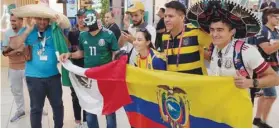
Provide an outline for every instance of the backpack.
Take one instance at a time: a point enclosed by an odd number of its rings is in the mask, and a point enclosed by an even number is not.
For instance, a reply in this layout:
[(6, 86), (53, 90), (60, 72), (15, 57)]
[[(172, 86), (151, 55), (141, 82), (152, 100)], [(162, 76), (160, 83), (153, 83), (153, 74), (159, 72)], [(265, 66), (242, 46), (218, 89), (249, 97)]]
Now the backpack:
[(120, 59), (121, 56), (128, 56), (127, 64), (129, 64), (130, 58), (131, 55), (134, 48), (134, 47), (128, 52), (125, 50), (121, 50), (116, 53), (115, 56), (114, 60), (116, 60)]
[[(242, 51), (241, 51), (243, 46), (245, 42), (242, 40), (237, 40), (234, 46), (233, 59), (234, 66), (235, 68), (240, 74), (248, 79), (250, 79), (250, 76), (248, 72), (245, 67), (242, 56)], [(214, 49), (214, 45), (212, 43), (209, 48), (210, 54), (210, 58), (212, 55), (212, 53)]]

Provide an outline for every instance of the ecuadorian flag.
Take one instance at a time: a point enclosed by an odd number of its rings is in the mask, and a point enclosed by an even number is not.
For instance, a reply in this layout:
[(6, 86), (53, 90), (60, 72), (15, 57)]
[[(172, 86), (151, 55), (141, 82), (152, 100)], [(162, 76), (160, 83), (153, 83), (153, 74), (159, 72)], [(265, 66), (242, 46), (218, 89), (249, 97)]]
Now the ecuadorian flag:
[[(114, 112), (122, 106), (125, 108), (131, 127), (151, 127), (155, 128), (160, 127), (177, 127), (181, 128), (186, 127), (194, 127), (204, 128), (209, 127), (220, 128), (233, 127), (252, 128), (252, 106), (248, 92), (248, 90), (239, 89), (234, 85), (233, 78), (229, 77), (215, 77), (194, 75), (165, 71), (154, 71), (137, 68), (126, 64), (127, 57), (122, 57), (118, 60), (102, 66), (88, 69), (84, 69), (75, 67), (71, 68), (64, 64), (65, 68), (71, 72), (94, 80), (98, 83), (93, 83), (90, 81), (92, 85), (86, 84), (84, 88), (85, 92), (80, 92), (84, 98), (88, 100), (85, 108), (90, 108), (91, 113), (99, 114), (98, 111), (102, 114)], [(98, 110), (94, 110), (92, 109), (99, 106), (100, 110)], [(74, 86), (75, 90), (80, 90), (81, 88)], [(90, 95), (92, 99), (88, 99)], [(90, 89), (92, 92), (88, 93)], [(79, 99), (83, 99), (81, 96)]]
[(233, 78), (225, 77), (214, 77), (194, 75), (173, 72), (161, 71), (151, 71), (128, 66), (126, 80), (128, 84), (128, 90), (132, 100), (132, 104), (125, 106), (125, 109), (132, 127), (177, 127), (181, 128), (186, 127), (202, 128), (211, 127), (217, 128), (219, 127), (223, 128), (230, 127), (245, 127), (252, 128), (252, 105), (247, 90), (243, 90), (239, 89), (234, 85)]

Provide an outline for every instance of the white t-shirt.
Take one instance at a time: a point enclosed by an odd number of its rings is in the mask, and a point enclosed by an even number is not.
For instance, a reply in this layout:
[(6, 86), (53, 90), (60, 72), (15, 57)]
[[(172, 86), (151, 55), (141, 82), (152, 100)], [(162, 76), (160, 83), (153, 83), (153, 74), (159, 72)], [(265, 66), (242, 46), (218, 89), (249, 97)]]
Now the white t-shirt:
[[(222, 68), (218, 67), (218, 61), (219, 59), (218, 54), (219, 50), (218, 50), (217, 46), (215, 46), (213, 51), (210, 64), (209, 75), (220, 76), (234, 76), (238, 75), (235, 73), (237, 72), (234, 66), (233, 57), (233, 56), (235, 41), (231, 42), (233, 43), (230, 43), (225, 47), (221, 50), (222, 56), (222, 63), (221, 67)], [(244, 65), (251, 78), (252, 78), (253, 74), (253, 70), (254, 71), (258, 74), (263, 72), (267, 69), (269, 65), (266, 63), (264, 59), (259, 52), (254, 46), (248, 44), (244, 44), (242, 51), (242, 57)]]
[[(151, 35), (151, 39), (153, 46), (155, 46), (156, 34), (156, 29), (151, 25), (147, 25), (145, 28), (148, 30)], [(135, 65), (136, 61), (136, 57), (138, 53), (134, 48), (131, 54), (129, 64), (134, 65)], [(121, 49), (121, 50), (125, 50), (129, 53), (132, 49), (133, 48), (133, 44), (131, 43), (126, 43)], [(138, 28), (139, 27), (133, 27), (133, 25), (130, 25), (129, 29), (128, 27), (128, 31), (135, 37), (136, 36), (136, 32)]]
[(13, 29), (8, 29), (5, 33), (4, 37), (5, 35), (3, 42), (3, 46), (8, 46), (10, 39), (10, 37), (16, 36), (17, 35), (16, 31), (15, 33)]

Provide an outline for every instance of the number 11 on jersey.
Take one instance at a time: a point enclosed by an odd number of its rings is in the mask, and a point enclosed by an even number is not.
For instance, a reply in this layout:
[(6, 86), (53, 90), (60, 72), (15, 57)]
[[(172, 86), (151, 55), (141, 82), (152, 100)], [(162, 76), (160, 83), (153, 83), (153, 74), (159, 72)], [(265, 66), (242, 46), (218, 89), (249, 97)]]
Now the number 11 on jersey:
[(96, 56), (96, 47), (94, 46), (95, 47), (89, 46), (90, 52), (91, 57), (92, 56)]

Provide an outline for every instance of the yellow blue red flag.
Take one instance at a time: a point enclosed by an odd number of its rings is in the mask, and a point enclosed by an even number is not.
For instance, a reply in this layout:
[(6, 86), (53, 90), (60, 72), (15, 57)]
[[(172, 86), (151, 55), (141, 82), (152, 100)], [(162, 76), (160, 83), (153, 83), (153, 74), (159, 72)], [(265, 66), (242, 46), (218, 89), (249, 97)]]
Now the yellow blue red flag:
[[(151, 127), (155, 128), (160, 127), (177, 127), (181, 128), (186, 127), (197, 127), (201, 128), (208, 127), (220, 128), (233, 127), (252, 128), (252, 106), (249, 95), (248, 90), (244, 89), (238, 89), (234, 84), (232, 77), (224, 77), (206, 76), (194, 75), (165, 71), (154, 71), (142, 69), (125, 64), (127, 59), (127, 57), (121, 59), (102, 66), (88, 69), (73, 67), (68, 67), (64, 65), (66, 69), (76, 74), (95, 80), (98, 83), (92, 83), (92, 80), (87, 82), (96, 86), (90, 86), (87, 83), (83, 89), (74, 86), (76, 90), (86, 90), (86, 92), (77, 92), (89, 94), (87, 95), (79, 95), (81, 96), (92, 97), (92, 101), (97, 102), (90, 106), (91, 102), (84, 100), (86, 107), (90, 107), (92, 111), (98, 101), (100, 110), (94, 110), (97, 115), (101, 110), (103, 114), (114, 112), (122, 106), (124, 106), (129, 119), (130, 125), (133, 127)], [(93, 91), (89, 93), (89, 90)], [(78, 99), (83, 99), (82, 97)]]

